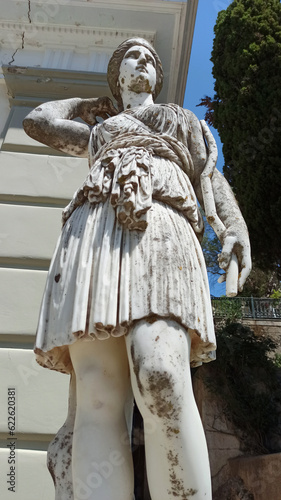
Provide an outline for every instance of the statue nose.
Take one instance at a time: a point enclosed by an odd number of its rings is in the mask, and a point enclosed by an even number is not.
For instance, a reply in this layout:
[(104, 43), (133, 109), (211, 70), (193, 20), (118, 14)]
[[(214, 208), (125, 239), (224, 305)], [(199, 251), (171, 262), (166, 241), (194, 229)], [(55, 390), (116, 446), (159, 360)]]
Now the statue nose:
[(146, 59), (144, 55), (140, 55), (138, 62), (139, 63), (145, 64), (146, 63)]

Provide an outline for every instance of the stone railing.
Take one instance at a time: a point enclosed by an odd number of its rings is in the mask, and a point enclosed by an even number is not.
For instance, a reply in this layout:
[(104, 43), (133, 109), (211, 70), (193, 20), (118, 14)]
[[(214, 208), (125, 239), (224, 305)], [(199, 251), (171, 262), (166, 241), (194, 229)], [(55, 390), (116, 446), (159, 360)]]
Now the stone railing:
[(226, 317), (260, 319), (269, 319), (267, 320), (281, 319), (281, 299), (258, 298), (250, 297), (240, 297), (230, 298), (220, 297), (218, 298), (212, 298), (212, 306), (214, 318), (221, 318)]

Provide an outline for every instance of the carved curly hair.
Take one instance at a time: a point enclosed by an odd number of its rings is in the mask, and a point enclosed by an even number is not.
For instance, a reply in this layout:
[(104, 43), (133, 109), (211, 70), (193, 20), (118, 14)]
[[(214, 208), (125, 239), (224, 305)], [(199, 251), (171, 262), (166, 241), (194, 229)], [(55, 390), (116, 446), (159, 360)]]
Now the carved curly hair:
[(155, 50), (150, 44), (147, 40), (137, 37), (128, 39), (121, 43), (114, 52), (108, 64), (107, 77), (108, 83), (111, 91), (113, 95), (117, 102), (119, 110), (122, 111), (123, 109), (123, 104), (118, 83), (120, 66), (126, 52), (133, 46), (138, 45), (146, 47), (152, 54), (155, 60), (156, 64), (156, 85), (153, 94), (154, 101), (159, 94), (162, 88), (163, 82), (163, 70), (161, 61), (158, 55)]

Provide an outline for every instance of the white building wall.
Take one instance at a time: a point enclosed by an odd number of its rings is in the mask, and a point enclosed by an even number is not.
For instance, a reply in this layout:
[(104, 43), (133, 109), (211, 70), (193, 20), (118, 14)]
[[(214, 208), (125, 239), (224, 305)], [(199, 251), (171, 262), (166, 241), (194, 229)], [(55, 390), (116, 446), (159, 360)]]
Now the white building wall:
[[(143, 36), (155, 45), (163, 61), (166, 83), (160, 100), (181, 103), (191, 44), (197, 1), (130, 0), (103, 2), (80, 0), (52, 0), (48, 1), (0, 0), (1, 13), (0, 30), (1, 47), (0, 54), (2, 69), (0, 76), (0, 328), (0, 486), (1, 500), (54, 500), (54, 488), (45, 464), (47, 445), (66, 418), (69, 377), (43, 368), (36, 364), (32, 350), (40, 304), (50, 259), (60, 230), (61, 211), (85, 177), (88, 169), (87, 160), (68, 157), (37, 143), (26, 136), (21, 125), (23, 117), (34, 107), (45, 101), (75, 96), (89, 97), (109, 94), (105, 76), (108, 59), (118, 43), (131, 36)], [(15, 472), (15, 494), (12, 482)]]

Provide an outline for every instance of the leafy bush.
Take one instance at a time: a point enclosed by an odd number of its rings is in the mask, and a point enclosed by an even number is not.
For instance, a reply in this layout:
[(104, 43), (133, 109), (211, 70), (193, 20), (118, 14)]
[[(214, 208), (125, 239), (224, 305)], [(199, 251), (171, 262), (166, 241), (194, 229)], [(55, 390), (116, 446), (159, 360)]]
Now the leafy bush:
[(222, 296), (218, 299), (212, 298), (212, 304), (214, 312), (214, 317), (220, 317), (224, 318), (224, 324), (225, 322), (225, 318), (232, 322), (236, 321), (242, 318), (243, 315), (242, 310), (242, 306), (241, 301), (234, 298), (227, 298)]
[(275, 300), (280, 300), (281, 298), (281, 290), (275, 290), (275, 288), (270, 296), (270, 298), (277, 299)]
[(280, 378), (278, 366), (269, 355), (275, 348), (275, 343), (267, 337), (258, 337), (247, 327), (237, 323), (228, 323), (217, 332), (218, 349), (217, 354), (217, 361), (208, 365), (205, 373), (204, 380), (209, 390), (216, 394), (221, 399), (224, 413), (239, 431), (241, 440), (244, 446), (244, 450), (253, 453), (270, 453), (279, 451), (279, 438), (281, 439), (280, 419), (281, 399)]

